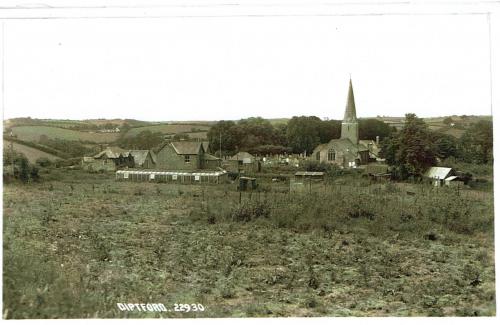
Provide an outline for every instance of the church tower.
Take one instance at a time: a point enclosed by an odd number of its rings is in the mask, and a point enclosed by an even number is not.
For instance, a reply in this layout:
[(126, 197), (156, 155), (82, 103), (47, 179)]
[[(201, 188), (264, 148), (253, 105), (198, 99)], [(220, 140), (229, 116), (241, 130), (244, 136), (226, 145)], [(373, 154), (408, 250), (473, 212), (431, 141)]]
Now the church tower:
[(359, 141), (359, 136), (358, 123), (356, 115), (356, 111), (353, 91), (352, 84), (352, 80), (350, 79), (348, 94), (347, 102), (343, 122), (342, 120), (341, 135), (341, 139), (350, 139), (353, 144), (357, 145)]

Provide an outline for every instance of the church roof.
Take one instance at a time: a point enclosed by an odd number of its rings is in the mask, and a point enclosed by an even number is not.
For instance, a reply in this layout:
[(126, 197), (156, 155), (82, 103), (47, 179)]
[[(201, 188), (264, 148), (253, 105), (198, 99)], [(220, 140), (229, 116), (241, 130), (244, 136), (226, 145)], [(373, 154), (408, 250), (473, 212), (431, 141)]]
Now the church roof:
[(352, 80), (350, 78), (349, 86), (347, 102), (343, 122), (355, 122), (357, 121), (356, 112), (355, 102), (354, 97), (352, 84)]
[(348, 137), (343, 139), (332, 139), (327, 143), (318, 145), (314, 150), (314, 152), (326, 150), (333, 148), (337, 151), (341, 151), (346, 155), (351, 155), (354, 157), (356, 157), (359, 151), (366, 151), (369, 149), (365, 145), (361, 144), (355, 145)]

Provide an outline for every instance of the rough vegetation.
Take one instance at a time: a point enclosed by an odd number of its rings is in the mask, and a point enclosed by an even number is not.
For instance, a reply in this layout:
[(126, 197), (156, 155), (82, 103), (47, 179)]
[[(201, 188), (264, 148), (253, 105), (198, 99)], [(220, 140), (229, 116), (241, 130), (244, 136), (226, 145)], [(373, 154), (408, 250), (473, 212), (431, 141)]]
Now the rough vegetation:
[[(4, 185), (3, 315), (7, 318), (157, 317), (392, 316), (474, 316), (495, 315), (494, 245), (493, 240), (493, 196), (491, 190), (433, 188), (420, 184), (371, 183), (354, 175), (338, 176), (330, 185), (316, 184), (304, 192), (290, 193), (285, 182), (262, 184), (259, 191), (239, 194), (235, 184), (207, 186), (114, 182), (113, 175), (85, 174), (81, 172), (47, 168), (42, 171), (43, 182), (24, 185), (15, 183)], [(121, 302), (162, 303), (171, 308), (175, 303), (204, 304), (205, 312), (123, 312), (115, 305)]]

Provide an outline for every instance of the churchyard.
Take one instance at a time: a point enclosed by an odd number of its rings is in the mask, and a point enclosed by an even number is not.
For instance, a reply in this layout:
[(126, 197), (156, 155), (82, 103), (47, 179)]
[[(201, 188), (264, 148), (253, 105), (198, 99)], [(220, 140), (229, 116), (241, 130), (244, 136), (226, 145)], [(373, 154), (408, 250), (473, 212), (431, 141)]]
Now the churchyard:
[[(148, 182), (117, 182), (113, 173), (90, 174), (79, 170), (48, 168), (39, 170), (41, 181), (24, 184), (15, 182), (4, 184), (3, 283), (4, 318), (94, 318), (338, 316), (495, 316), (493, 200), (492, 186), (453, 189), (422, 184), (382, 182), (374, 183), (356, 173), (339, 174), (323, 183), (314, 183), (303, 191), (289, 192), (288, 180), (272, 182), (271, 178), (258, 174), (259, 186), (255, 191), (237, 192), (236, 183), (195, 185)], [(147, 311), (124, 311), (116, 306), (120, 303), (164, 304), (169, 312)], [(176, 304), (204, 307), (181, 311)]]

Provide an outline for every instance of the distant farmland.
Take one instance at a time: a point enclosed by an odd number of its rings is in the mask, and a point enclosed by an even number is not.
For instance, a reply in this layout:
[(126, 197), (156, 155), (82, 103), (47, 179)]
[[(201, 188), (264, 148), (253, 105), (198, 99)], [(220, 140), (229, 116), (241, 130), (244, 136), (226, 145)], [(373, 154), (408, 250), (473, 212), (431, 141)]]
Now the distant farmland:
[[(60, 159), (60, 158), (56, 156), (39, 150), (34, 148), (17, 143), (13, 143), (13, 148), (16, 152), (24, 154), (26, 156), (30, 163), (35, 163), (38, 158), (47, 158), (51, 160), (55, 160)], [(11, 142), (4, 141), (3, 144), (4, 146), (4, 150), (9, 150)]]
[(118, 137), (118, 133), (96, 133), (77, 131), (54, 127), (40, 126), (21, 126), (12, 128), (12, 133), (20, 139), (26, 141), (38, 141), (41, 135), (45, 135), (50, 138), (55, 139), (55, 138), (59, 139), (77, 141), (88, 141), (98, 143), (107, 143), (115, 141)]
[(159, 132), (164, 134), (191, 133), (196, 133), (198, 137), (200, 131), (208, 131), (210, 127), (205, 125), (195, 124), (162, 124), (160, 125), (155, 125), (130, 129), (126, 134), (127, 137), (135, 136), (139, 134), (140, 132), (148, 130), (152, 132)]

